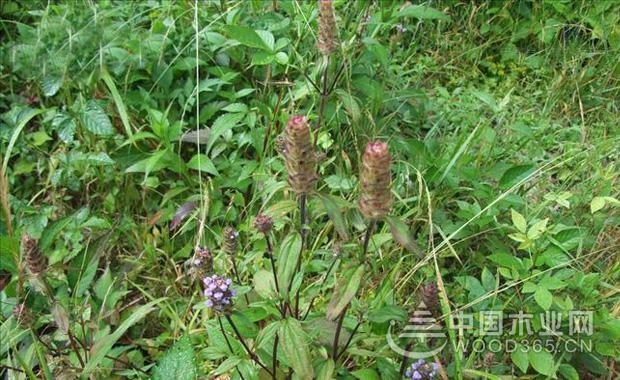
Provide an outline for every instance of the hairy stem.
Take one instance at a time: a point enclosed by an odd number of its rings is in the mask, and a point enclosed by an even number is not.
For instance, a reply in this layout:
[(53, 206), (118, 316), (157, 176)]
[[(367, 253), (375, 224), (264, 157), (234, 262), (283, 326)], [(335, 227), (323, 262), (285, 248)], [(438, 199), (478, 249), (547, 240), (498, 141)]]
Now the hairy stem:
[[(235, 277), (238, 284), (240, 285), (242, 284), (240, 279), (239, 272), (238, 270), (236, 261), (234, 256), (231, 256), (233, 271)], [(248, 304), (249, 306), (249, 299), (246, 293), (244, 296), (247, 305)]]
[(351, 333), (350, 336), (342, 350), (339, 353), (337, 357), (338, 360), (342, 354), (347, 350), (355, 334), (359, 328), (362, 322), (361, 321), (359, 319), (355, 327)]
[(277, 350), (279, 341), (279, 337), (277, 333), (276, 332), (274, 343), (272, 354), (272, 363), (273, 373), (274, 379), (276, 379), (277, 369)]
[[(330, 265), (323, 278), (321, 284), (320, 288), (322, 288), (323, 287), (333, 268), (338, 259), (336, 258), (335, 258)], [(313, 306), (314, 302), (318, 296), (314, 296), (310, 302), (308, 307), (302, 319), (305, 320), (309, 314)]]
[[(302, 241), (301, 248), (301, 252), (298, 258), (296, 269), (295, 273), (299, 273), (301, 269), (302, 255), (304, 248), (306, 244), (306, 217), (307, 209), (306, 211), (307, 195), (303, 193), (299, 195), (300, 222), (300, 228)], [(299, 309), (300, 289), (298, 289), (295, 296), (295, 312), (294, 314), (297, 319), (299, 316)], [(289, 292), (292, 288), (292, 284), (294, 280), (294, 276), (293, 276), (289, 285)]]
[(362, 257), (361, 255), (360, 261), (363, 262), (366, 256), (368, 250), (368, 246), (373, 232), (376, 224), (376, 220), (371, 220), (368, 226), (364, 237), (363, 246)]
[[(223, 336), (230, 351), (231, 355), (234, 355), (234, 352), (231, 344), (229, 340), (223, 325), (222, 320), (220, 316), (218, 316), (218, 322)], [(238, 369), (238, 372), (242, 379), (245, 380), (243, 375)]]

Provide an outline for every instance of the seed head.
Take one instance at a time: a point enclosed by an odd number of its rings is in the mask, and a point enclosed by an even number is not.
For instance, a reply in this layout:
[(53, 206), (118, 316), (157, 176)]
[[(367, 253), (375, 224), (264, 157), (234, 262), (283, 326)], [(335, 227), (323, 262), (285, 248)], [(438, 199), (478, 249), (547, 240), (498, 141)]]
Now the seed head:
[(226, 253), (233, 255), (237, 252), (238, 245), (238, 241), (239, 233), (232, 227), (228, 226), (223, 229), (223, 236), (224, 244), (223, 248)]
[(273, 220), (270, 216), (263, 214), (259, 214), (255, 219), (254, 223), (254, 227), (260, 232), (264, 234), (266, 234), (272, 229), (273, 225)]
[(338, 45), (336, 20), (332, 0), (319, 0), (318, 3), (319, 10), (318, 23), (319, 24), (318, 41), (317, 46), (322, 55), (328, 56), (336, 50)]
[(311, 139), (310, 128), (306, 117), (302, 116), (293, 116), (289, 121), (285, 131), (286, 150), (285, 153), (285, 162), (288, 174), (288, 182), (295, 192), (299, 194), (306, 194), (311, 191), (317, 179), (315, 172), (316, 157)]
[(29, 311), (26, 307), (24, 303), (19, 303), (14, 306), (13, 310), (13, 314), (17, 321), (18, 325), (25, 327), (29, 327), (33, 321), (33, 317)]
[(435, 282), (432, 282), (425, 285), (422, 289), (422, 300), (430, 312), (435, 316), (439, 311), (439, 307), (438, 288)]
[(375, 220), (384, 217), (389, 213), (392, 201), (391, 197), (390, 188), (391, 177), (390, 170), (391, 157), (389, 153), (387, 144), (380, 141), (368, 143), (362, 159), (361, 188), (361, 193), (359, 202), (359, 206), (362, 213), (367, 219)]
[(32, 275), (37, 276), (41, 275), (47, 267), (47, 259), (41, 252), (38, 245), (38, 241), (32, 238), (28, 234), (23, 234), (21, 241), (21, 245), (22, 253), (26, 263), (28, 269)]
[(229, 311), (232, 306), (232, 299), (236, 294), (236, 290), (231, 289), (232, 281), (231, 279), (217, 275), (211, 275), (213, 276), (203, 278), (203, 283), (205, 288), (204, 293), (206, 306), (220, 312)]

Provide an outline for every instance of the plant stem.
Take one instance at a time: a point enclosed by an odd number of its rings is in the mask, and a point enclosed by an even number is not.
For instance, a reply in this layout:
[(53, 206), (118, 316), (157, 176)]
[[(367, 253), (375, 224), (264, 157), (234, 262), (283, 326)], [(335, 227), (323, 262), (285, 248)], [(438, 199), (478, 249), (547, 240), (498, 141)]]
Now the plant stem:
[[(237, 267), (237, 264), (234, 256), (231, 256), (233, 271), (234, 274), (238, 284), (241, 285), (241, 282), (239, 274)], [(249, 306), (249, 299), (246, 293), (244, 296), (247, 305), (248, 304)]]
[(338, 345), (341, 331), (343, 322), (349, 305), (347, 305), (342, 311), (339, 317), (337, 324), (336, 331), (333, 343), (333, 348), (332, 357), (335, 363), (337, 361), (338, 357)]
[[(321, 284), (320, 288), (322, 288), (323, 287), (333, 268), (338, 259), (336, 258), (335, 258), (330, 265), (323, 278)], [(310, 302), (308, 308), (305, 313), (302, 319), (302, 321), (306, 319), (313, 306), (314, 302), (318, 296), (314, 296)]]
[(330, 57), (329, 55), (325, 57), (325, 66), (322, 75), (322, 84), (320, 94), (320, 100), (318, 114), (317, 124), (315, 128), (315, 135), (314, 137), (315, 141), (315, 145), (318, 140), (318, 136), (324, 116), (324, 112), (325, 106), (327, 99), (331, 92), (328, 86), (328, 73), (330, 61)]
[(352, 341), (353, 338), (355, 334), (359, 328), (362, 322), (361, 321), (359, 319), (355, 327), (351, 333), (348, 340), (343, 348), (339, 353), (337, 357), (338, 360), (342, 354), (346, 351)]
[[(230, 351), (231, 355), (234, 355), (234, 351), (225, 331), (221, 318), (221, 316), (218, 316), (218, 322), (223, 336)], [(243, 375), (238, 369), (238, 372), (242, 379), (245, 380)]]
[(266, 371), (270, 376), (275, 379), (275, 374), (261, 362), (258, 356), (248, 347), (233, 321), (231, 317), (227, 314), (225, 314), (225, 317), (233, 329), (237, 337), (237, 338), (253, 361)]
[[(404, 376), (407, 365), (407, 359), (408, 359), (406, 355), (403, 355), (403, 358), (399, 373), (400, 373), (401, 377)], [(412, 345), (412, 343), (408, 343), (405, 349), (406, 352), (409, 351)]]
[(279, 337), (277, 333), (276, 332), (275, 339), (272, 354), (272, 363), (273, 373), (274, 379), (276, 379), (277, 369), (277, 350), (279, 341)]
[[(302, 256), (304, 248), (306, 244), (306, 231), (305, 227), (306, 223), (306, 212), (307, 194), (303, 193), (299, 195), (300, 222), (300, 229), (302, 241), (301, 247), (301, 251), (299, 255), (296, 267), (295, 273), (299, 273), (301, 268)], [(299, 307), (300, 289), (298, 289), (295, 296), (295, 312), (294, 314), (297, 319), (299, 316)], [(294, 280), (294, 276), (293, 276), (289, 285), (289, 293), (292, 288), (292, 284)]]
[[(276, 270), (275, 259), (273, 253), (273, 246), (270, 239), (269, 235), (265, 233), (265, 238), (267, 246), (267, 254), (270, 260), (273, 274), (276, 291), (280, 297), (280, 290)], [(279, 302), (279, 311), (283, 318), (285, 317), (285, 307), (281, 299)]]
[(371, 220), (367, 228), (364, 239), (363, 246), (362, 257), (361, 255), (360, 261), (363, 262), (366, 256), (370, 239), (371, 237), (376, 224), (376, 220)]

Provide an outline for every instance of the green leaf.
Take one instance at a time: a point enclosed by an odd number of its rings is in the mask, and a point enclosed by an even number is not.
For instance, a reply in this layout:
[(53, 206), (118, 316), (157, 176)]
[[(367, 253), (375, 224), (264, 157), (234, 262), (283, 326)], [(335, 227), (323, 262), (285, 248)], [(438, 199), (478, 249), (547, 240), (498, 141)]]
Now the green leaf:
[(117, 88), (115, 83), (113, 79), (105, 68), (104, 66), (101, 71), (101, 78), (104, 82), (108, 88), (111, 94), (115, 104), (126, 134), (129, 139), (133, 138), (133, 132), (129, 120), (128, 114), (123, 98)]
[(352, 275), (344, 275), (337, 284), (327, 309), (327, 314), (326, 318), (329, 320), (335, 320), (354, 297), (359, 287), (365, 270), (364, 265), (360, 265)]
[(258, 270), (254, 276), (254, 289), (258, 295), (264, 299), (272, 299), (277, 296), (275, 284), (274, 277), (272, 272), (262, 269)]
[(427, 6), (419, 5), (410, 5), (401, 9), (396, 15), (396, 17), (411, 17), (416, 18), (422, 20), (435, 20), (450, 21), (450, 17), (442, 12), (436, 9)]
[(420, 257), (424, 257), (424, 254), (415, 241), (407, 225), (399, 219), (391, 216), (387, 216), (386, 220), (390, 226), (390, 228), (392, 235), (397, 242), (406, 249), (411, 252), (414, 253)]
[(579, 375), (575, 368), (568, 364), (561, 364), (558, 369), (559, 372), (565, 379), (570, 380), (579, 380)]
[(322, 360), (318, 367), (318, 372), (316, 378), (318, 380), (332, 380), (333, 378), (333, 374), (335, 370), (335, 365), (333, 360), (332, 359)]
[(273, 62), (275, 58), (275, 56), (271, 53), (267, 51), (258, 51), (252, 55), (251, 64), (251, 65), (260, 66), (267, 65)]
[(232, 356), (230, 357), (229, 357), (225, 360), (218, 366), (214, 372), (214, 375), (221, 375), (225, 373), (229, 372), (239, 364), (242, 360), (242, 359), (236, 356)]
[(539, 373), (546, 376), (554, 376), (555, 372), (555, 364), (554, 360), (553, 355), (548, 352), (543, 350), (541, 351), (533, 350), (528, 351), (528, 356), (529, 362), (534, 369)]
[(197, 369), (195, 361), (195, 354), (190, 340), (188, 336), (182, 336), (172, 347), (168, 349), (164, 355), (159, 361), (153, 372), (153, 379), (158, 380), (169, 380), (173, 379), (182, 380), (189, 380), (197, 378)]
[(211, 128), (209, 134), (209, 138), (206, 145), (206, 154), (208, 154), (213, 146), (220, 136), (222, 136), (225, 132), (230, 130), (236, 126), (245, 116), (243, 113), (228, 113), (222, 115), (216, 119)]
[(314, 379), (314, 372), (311, 364), (308, 341), (307, 337), (301, 326), (300, 322), (292, 318), (288, 318), (281, 322), (279, 329), (280, 342), (282, 347), (283, 352), (294, 371), (301, 379)]
[(375, 323), (383, 323), (393, 321), (406, 322), (408, 315), (407, 311), (401, 307), (396, 305), (388, 305), (380, 308), (369, 313), (368, 318), (369, 321)]
[(615, 199), (611, 197), (608, 197), (598, 196), (592, 199), (590, 206), (591, 212), (592, 214), (604, 208), (606, 204), (609, 199), (610, 198), (615, 201)]
[(527, 224), (526, 220), (523, 216), (523, 215), (513, 209), (511, 209), (511, 215), (513, 224), (518, 231), (524, 233), (526, 233), (527, 229)]
[(322, 203), (339, 236), (343, 241), (347, 241), (349, 238), (347, 225), (345, 219), (342, 214), (338, 205), (335, 200), (333, 196), (329, 195), (317, 194)]
[(115, 131), (108, 116), (95, 100), (90, 100), (86, 105), (81, 115), (82, 122), (86, 129), (98, 136), (106, 136), (113, 135)]
[(547, 228), (548, 218), (545, 218), (531, 226), (527, 233), (527, 238), (531, 240), (535, 240), (539, 238)]
[(295, 232), (286, 236), (279, 249), (277, 257), (278, 261), (277, 266), (277, 272), (278, 282), (281, 294), (285, 298), (288, 293), (289, 286), (297, 268), (297, 263), (301, 253), (302, 242), (300, 233)]
[(46, 97), (50, 97), (56, 94), (60, 88), (63, 82), (63, 75), (47, 75), (42, 82), (42, 86), (43, 92)]
[(203, 154), (195, 154), (190, 160), (187, 164), (187, 167), (191, 169), (197, 170), (211, 174), (215, 176), (219, 175), (219, 173), (211, 160), (207, 155)]
[(276, 52), (275, 58), (276, 62), (282, 65), (286, 65), (287, 64), (289, 59), (287, 54), (284, 52), (278, 52), (277, 54)]
[(527, 352), (523, 346), (519, 345), (510, 355), (512, 361), (525, 375), (529, 366), (529, 362)]
[[(259, 35), (257, 31), (248, 27), (235, 25), (229, 25), (224, 28), (229, 37), (248, 47), (271, 51), (273, 46), (268, 46), (264, 39), (263, 40), (264, 35)], [(261, 31), (261, 34), (265, 33)], [(273, 39), (273, 36), (270, 37)]]
[(362, 380), (380, 380), (381, 378), (377, 372), (374, 369), (370, 368), (367, 368), (363, 369), (357, 370), (351, 373), (355, 378)]
[(94, 345), (90, 348), (91, 355), (88, 361), (84, 367), (81, 374), (84, 378), (88, 378), (92, 372), (96, 370), (101, 362), (110, 351), (114, 345), (128, 329), (154, 310), (154, 306), (162, 301), (165, 298), (160, 298), (141, 306), (131, 313), (126, 320), (122, 322), (120, 326), (112, 333), (104, 336), (96, 341)]
[(529, 177), (533, 173), (535, 172), (535, 166), (530, 164), (526, 165), (521, 165), (512, 167), (505, 171), (500, 180), (499, 185), (502, 190), (506, 190), (514, 186)]
[(16, 118), (15, 123), (11, 137), (7, 146), (6, 145), (6, 150), (2, 164), (2, 169), (1, 173), (6, 173), (12, 151), (15, 144), (19, 135), (23, 129), (28, 123), (31, 119), (45, 111), (44, 109), (38, 109), (26, 108), (21, 110), (20, 110)]
[(543, 286), (539, 285), (534, 293), (534, 297), (537, 303), (545, 310), (549, 310), (552, 304), (553, 298), (552, 294)]

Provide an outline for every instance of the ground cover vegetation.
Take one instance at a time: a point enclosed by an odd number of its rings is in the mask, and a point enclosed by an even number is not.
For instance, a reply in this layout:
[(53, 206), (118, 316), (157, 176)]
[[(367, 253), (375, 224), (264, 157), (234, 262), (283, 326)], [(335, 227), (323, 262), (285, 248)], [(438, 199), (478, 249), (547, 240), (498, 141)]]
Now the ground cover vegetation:
[(618, 379), (620, 324), (619, 200), (620, 4), (616, 1), (318, 1), (89, 1), (53, 2), (9, 0), (1, 2), (0, 89), (0, 376), (9, 379), (138, 378), (171, 379), (463, 379)]

